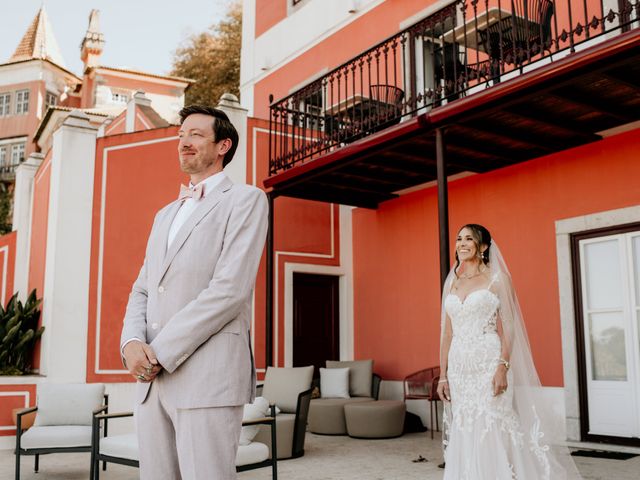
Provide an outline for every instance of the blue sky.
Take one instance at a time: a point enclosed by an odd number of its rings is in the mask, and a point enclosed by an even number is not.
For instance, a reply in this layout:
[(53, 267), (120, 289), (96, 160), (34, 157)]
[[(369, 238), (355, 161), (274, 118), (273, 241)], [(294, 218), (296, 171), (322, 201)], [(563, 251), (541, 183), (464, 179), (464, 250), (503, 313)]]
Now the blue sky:
[[(105, 38), (105, 46), (101, 61), (103, 65), (136, 69), (164, 75), (170, 71), (174, 50), (192, 34), (203, 31), (223, 17), (230, 0), (45, 0), (44, 4), (62, 54), (69, 70), (81, 76), (82, 70), (79, 46), (87, 29), (89, 12), (94, 8), (100, 10), (100, 25)], [(43, 2), (42, 0), (0, 0), (0, 64), (8, 60)]]

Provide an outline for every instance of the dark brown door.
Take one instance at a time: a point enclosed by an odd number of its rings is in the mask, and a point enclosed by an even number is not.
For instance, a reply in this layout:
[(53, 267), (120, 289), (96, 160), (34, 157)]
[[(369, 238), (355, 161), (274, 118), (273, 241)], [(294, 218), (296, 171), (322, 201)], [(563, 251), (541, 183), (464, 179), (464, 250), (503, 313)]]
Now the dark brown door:
[(319, 375), (318, 368), (325, 366), (325, 360), (339, 360), (339, 280), (338, 276), (300, 273), (293, 273), (293, 366), (303, 366), (312, 365), (316, 366), (315, 375)]

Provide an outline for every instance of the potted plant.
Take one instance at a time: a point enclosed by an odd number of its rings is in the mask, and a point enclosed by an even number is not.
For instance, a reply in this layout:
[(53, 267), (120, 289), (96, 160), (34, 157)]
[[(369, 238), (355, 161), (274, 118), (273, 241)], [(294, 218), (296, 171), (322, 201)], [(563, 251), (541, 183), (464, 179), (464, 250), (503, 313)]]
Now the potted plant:
[(44, 326), (37, 328), (41, 313), (40, 306), (42, 299), (37, 299), (35, 288), (30, 294), (24, 304), (17, 298), (17, 293), (11, 297), (5, 309), (0, 304), (0, 375), (22, 375), (31, 373), (31, 365), (35, 344), (40, 338), (44, 330)]

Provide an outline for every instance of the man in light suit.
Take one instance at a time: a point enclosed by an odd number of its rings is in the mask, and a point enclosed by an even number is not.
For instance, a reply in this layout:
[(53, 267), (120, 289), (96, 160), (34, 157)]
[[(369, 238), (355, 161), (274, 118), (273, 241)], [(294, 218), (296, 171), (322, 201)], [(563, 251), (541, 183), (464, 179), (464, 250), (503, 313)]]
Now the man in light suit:
[(215, 108), (191, 105), (180, 112), (181, 124), (178, 150), (181, 170), (190, 175), (191, 187), (182, 186), (180, 198), (160, 210), (156, 215), (148, 241), (144, 263), (132, 289), (126, 311), (121, 339), (121, 350), (126, 367), (137, 380), (137, 427), (139, 441), (140, 471), (142, 480), (226, 480), (235, 478), (235, 458), (238, 446), (244, 404), (253, 401), (255, 386), (255, 371), (250, 342), (251, 303), (256, 274), (266, 238), (268, 207), (265, 194), (255, 187), (233, 184), (221, 170), (231, 160), (238, 144), (238, 134), (225, 113)]

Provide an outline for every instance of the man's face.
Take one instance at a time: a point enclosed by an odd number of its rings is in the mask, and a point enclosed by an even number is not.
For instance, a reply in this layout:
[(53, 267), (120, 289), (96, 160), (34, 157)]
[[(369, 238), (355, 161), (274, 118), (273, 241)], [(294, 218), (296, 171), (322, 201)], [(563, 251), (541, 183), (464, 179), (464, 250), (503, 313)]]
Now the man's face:
[(214, 137), (213, 126), (214, 117), (203, 114), (192, 114), (185, 119), (179, 131), (180, 138), (178, 147), (180, 164), (181, 171), (191, 175), (196, 175), (204, 173), (211, 173), (222, 170), (222, 155), (228, 151), (231, 143), (229, 139), (224, 139), (218, 143)]

